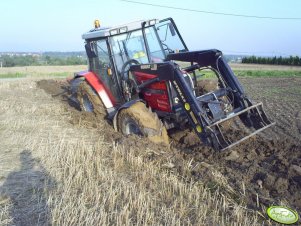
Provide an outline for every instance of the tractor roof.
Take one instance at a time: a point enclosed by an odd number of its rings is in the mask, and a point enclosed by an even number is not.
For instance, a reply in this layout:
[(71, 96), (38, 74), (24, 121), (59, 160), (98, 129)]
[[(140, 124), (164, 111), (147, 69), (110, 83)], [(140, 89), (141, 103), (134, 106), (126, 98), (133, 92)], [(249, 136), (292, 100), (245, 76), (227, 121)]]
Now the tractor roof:
[(106, 37), (122, 33), (126, 33), (126, 32), (135, 30), (143, 28), (142, 27), (142, 23), (146, 23), (145, 27), (151, 26), (157, 23), (158, 21), (157, 19), (153, 19), (151, 20), (142, 20), (136, 21), (121, 25), (112, 27), (101, 27), (93, 29), (88, 32), (84, 33), (82, 36), (83, 39), (92, 39), (97, 38)]

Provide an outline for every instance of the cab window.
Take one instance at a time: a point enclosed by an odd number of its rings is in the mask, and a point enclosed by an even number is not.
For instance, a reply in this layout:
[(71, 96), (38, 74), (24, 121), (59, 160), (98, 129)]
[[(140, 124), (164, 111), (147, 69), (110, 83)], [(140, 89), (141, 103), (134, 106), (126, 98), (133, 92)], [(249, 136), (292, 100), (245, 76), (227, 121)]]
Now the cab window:
[(170, 20), (166, 20), (166, 21), (156, 24), (155, 26), (160, 39), (161, 43), (166, 54), (167, 55), (170, 53), (175, 53), (184, 51), (188, 51), (187, 50), (180, 38), (173, 24)]
[(135, 59), (142, 64), (147, 63), (149, 63), (145, 47), (144, 39), (143, 38), (142, 31), (140, 30), (136, 30), (138, 31), (135, 31), (124, 34), (113, 36), (111, 39), (111, 44), (114, 57), (118, 71), (120, 72), (122, 67), (125, 62), (131, 59)]
[(118, 84), (114, 79), (113, 75), (109, 74), (108, 69), (111, 69), (111, 63), (106, 39), (101, 39), (103, 40), (91, 41), (90, 44), (91, 47), (95, 53), (96, 56), (91, 59), (90, 62), (90, 70), (94, 72), (99, 76), (101, 80), (105, 85), (111, 92), (115, 98), (118, 103), (119, 101), (118, 88)]
[(150, 56), (152, 63), (156, 63), (161, 62), (164, 60), (165, 56), (162, 48), (161, 47), (159, 37), (156, 32), (154, 27), (148, 27), (150, 28), (146, 28), (145, 31), (146, 37), (150, 52)]

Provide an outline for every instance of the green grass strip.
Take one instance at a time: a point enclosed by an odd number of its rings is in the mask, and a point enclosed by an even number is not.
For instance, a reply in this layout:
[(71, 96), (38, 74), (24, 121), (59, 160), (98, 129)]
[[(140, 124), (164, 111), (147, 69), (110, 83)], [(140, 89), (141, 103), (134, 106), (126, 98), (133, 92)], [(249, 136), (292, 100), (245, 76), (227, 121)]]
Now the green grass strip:
[(17, 72), (18, 73), (12, 73), (0, 74), (0, 78), (22, 78), (26, 77), (26, 74), (21, 73)]
[(237, 76), (244, 77), (301, 77), (301, 71), (280, 71), (274, 70), (270, 71), (266, 70), (234, 70), (234, 72)]

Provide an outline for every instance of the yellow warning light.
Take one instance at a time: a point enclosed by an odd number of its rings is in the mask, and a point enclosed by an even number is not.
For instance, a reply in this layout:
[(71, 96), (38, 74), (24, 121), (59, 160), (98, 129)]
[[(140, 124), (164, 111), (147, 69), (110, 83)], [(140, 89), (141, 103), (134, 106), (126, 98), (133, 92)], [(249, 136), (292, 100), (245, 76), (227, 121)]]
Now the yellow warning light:
[(200, 133), (202, 132), (202, 129), (200, 125), (197, 125), (196, 128), (197, 132)]
[(110, 75), (112, 75), (112, 69), (110, 68), (107, 69), (107, 74)]
[(190, 110), (190, 106), (189, 103), (185, 103), (184, 106), (184, 107), (188, 112)]
[(100, 26), (100, 21), (99, 20), (95, 20), (94, 23), (95, 28), (99, 28)]

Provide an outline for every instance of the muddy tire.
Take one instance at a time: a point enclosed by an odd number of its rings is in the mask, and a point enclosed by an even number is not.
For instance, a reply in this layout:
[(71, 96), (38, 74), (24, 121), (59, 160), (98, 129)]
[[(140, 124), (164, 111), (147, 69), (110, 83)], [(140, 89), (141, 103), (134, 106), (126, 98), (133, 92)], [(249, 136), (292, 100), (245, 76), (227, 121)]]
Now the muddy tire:
[(160, 143), (169, 144), (169, 140), (166, 129), (163, 124), (159, 119), (156, 113), (154, 113), (149, 109), (145, 105), (145, 104), (141, 102), (137, 102), (130, 107), (126, 109), (121, 110), (121, 111), (118, 115), (117, 122), (118, 130), (122, 133), (126, 135), (133, 134), (146, 137), (150, 140), (155, 143)]
[(80, 84), (77, 91), (77, 97), (80, 105), (80, 109), (83, 111), (89, 112), (93, 112), (97, 115), (103, 117), (107, 116), (106, 115), (106, 110), (100, 98), (90, 85), (86, 82), (84, 81), (80, 83)]

